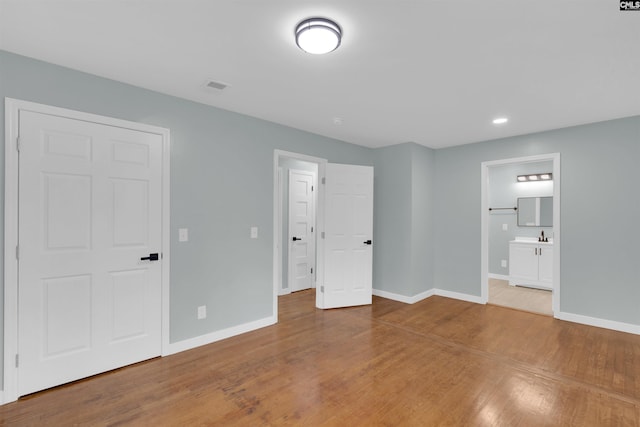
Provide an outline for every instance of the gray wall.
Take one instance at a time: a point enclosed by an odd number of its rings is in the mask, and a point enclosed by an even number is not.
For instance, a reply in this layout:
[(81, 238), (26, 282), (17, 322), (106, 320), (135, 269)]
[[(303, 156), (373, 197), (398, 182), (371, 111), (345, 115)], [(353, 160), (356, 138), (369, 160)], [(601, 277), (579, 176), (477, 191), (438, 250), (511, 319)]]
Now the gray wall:
[(412, 143), (405, 143), (375, 150), (374, 221), (374, 289), (381, 290), (407, 296), (413, 296), (433, 288), (433, 255), (434, 247), (433, 236), (432, 205), (434, 182), (434, 150)]
[(407, 296), (412, 296), (411, 263), (412, 259), (411, 226), (412, 171), (411, 164), (411, 147), (408, 143), (376, 149), (374, 153), (374, 225), (373, 248), (373, 288)]
[[(553, 196), (553, 181), (528, 182), (522, 183), (516, 181), (517, 175), (540, 173), (553, 171), (553, 161), (546, 161), (520, 164), (513, 164), (490, 167), (488, 177), (489, 181), (488, 190), (489, 207), (516, 207), (518, 197), (530, 197)], [(508, 260), (509, 250), (509, 241), (514, 240), (516, 236), (521, 237), (537, 237), (543, 229), (546, 237), (552, 237), (553, 227), (518, 227), (517, 222), (517, 212), (513, 210), (494, 210), (489, 213), (489, 274), (507, 276), (509, 272), (508, 263), (506, 268), (501, 266), (501, 260)], [(507, 225), (507, 232), (502, 229), (503, 223)]]
[(433, 232), (433, 196), (435, 183), (434, 150), (415, 144), (411, 144), (412, 156), (412, 198), (411, 215), (412, 267), (413, 283), (411, 297), (434, 288), (433, 277), (433, 256), (436, 245)]
[(561, 154), (561, 311), (640, 325), (640, 287), (637, 282), (640, 277), (640, 247), (637, 243), (640, 231), (636, 225), (640, 216), (640, 200), (637, 196), (637, 165), (640, 158), (640, 116), (438, 150), (435, 155), (437, 183), (435, 203), (435, 233), (437, 245), (435, 256), (435, 287), (479, 296), (481, 288), (480, 271), (480, 162), (556, 152)]
[[(332, 162), (373, 165), (372, 150), (260, 120), (150, 91), (5, 52), (0, 51), (0, 98), (9, 97), (165, 127), (171, 130), (171, 318), (170, 340), (175, 342), (267, 317), (272, 315), (273, 183), (273, 151), (279, 149), (324, 158)], [(178, 243), (177, 228), (189, 228), (189, 242)], [(208, 318), (196, 320), (196, 306), (207, 304)], [(259, 240), (249, 239), (250, 226), (259, 226)], [(4, 170), (4, 150), (0, 150), (1, 166)], [(4, 122), (4, 102), (1, 115)], [(4, 132), (0, 139), (4, 145)]]

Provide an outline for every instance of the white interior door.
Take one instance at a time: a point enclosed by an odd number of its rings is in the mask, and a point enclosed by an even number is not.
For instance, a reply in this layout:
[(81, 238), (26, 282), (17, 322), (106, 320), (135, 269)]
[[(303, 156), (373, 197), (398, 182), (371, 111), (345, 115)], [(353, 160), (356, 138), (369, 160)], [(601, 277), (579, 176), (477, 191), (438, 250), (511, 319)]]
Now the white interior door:
[(289, 169), (289, 207), (288, 211), (289, 243), (288, 275), (289, 287), (292, 292), (313, 288), (314, 280), (315, 256), (315, 217), (314, 188), (315, 176), (313, 172)]
[(162, 141), (160, 135), (21, 110), (19, 118), (20, 149), (19, 158), (19, 179), (18, 394), (23, 395), (160, 355), (161, 350), (161, 261), (142, 260), (157, 252), (161, 259), (161, 207)]
[(326, 171), (324, 226), (325, 237), (324, 246), (324, 271), (319, 308), (331, 308), (371, 304), (372, 298), (372, 253), (373, 209), (373, 168), (368, 166), (360, 166), (337, 164), (326, 164)]

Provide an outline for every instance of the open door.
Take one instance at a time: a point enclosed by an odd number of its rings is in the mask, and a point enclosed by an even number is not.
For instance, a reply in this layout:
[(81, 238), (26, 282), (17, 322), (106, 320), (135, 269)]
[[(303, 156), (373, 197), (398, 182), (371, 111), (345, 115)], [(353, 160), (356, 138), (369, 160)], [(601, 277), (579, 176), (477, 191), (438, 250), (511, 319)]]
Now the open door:
[(324, 233), (323, 257), (324, 269), (317, 296), (317, 306), (324, 309), (372, 304), (372, 257), (373, 203), (373, 167), (338, 164), (327, 164), (325, 171), (325, 184), (323, 189), (325, 203), (324, 216)]

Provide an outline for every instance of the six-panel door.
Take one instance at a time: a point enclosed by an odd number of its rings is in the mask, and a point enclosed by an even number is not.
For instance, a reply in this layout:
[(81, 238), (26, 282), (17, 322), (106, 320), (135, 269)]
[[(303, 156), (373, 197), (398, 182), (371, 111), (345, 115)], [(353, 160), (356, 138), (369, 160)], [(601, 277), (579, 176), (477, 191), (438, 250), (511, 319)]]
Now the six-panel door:
[(19, 214), (19, 354), (18, 393), (22, 395), (157, 356), (161, 353), (161, 261), (140, 260), (161, 250), (161, 202), (162, 141), (159, 135), (33, 112), (20, 111)]

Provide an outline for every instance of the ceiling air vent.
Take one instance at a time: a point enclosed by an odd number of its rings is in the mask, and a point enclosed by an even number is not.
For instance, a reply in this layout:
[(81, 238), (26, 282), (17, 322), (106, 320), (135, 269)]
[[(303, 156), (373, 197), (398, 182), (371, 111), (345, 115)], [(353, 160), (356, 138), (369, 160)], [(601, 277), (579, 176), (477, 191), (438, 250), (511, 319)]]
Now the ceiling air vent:
[(228, 87), (229, 85), (225, 83), (217, 81), (211, 80), (209, 80), (206, 84), (207, 89), (208, 88), (213, 89), (221, 91)]

